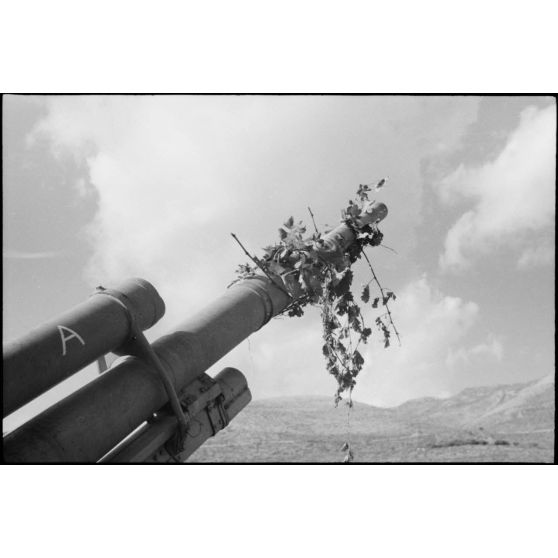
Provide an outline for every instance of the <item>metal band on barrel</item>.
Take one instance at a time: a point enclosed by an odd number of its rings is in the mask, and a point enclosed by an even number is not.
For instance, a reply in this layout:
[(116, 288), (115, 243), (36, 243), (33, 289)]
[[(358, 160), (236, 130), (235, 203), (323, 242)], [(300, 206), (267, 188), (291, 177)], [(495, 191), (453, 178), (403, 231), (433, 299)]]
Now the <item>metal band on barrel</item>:
[(100, 295), (105, 295), (115, 300), (125, 311), (125, 315), (129, 323), (129, 328), (128, 341), (134, 336), (135, 318), (130, 307), (130, 299), (123, 293), (117, 290), (98, 286), (91, 296)]
[(244, 287), (253, 292), (259, 297), (262, 302), (264, 309), (264, 319), (262, 323), (258, 329), (260, 329), (270, 321), (274, 314), (273, 302), (269, 294), (266, 289), (256, 284), (250, 283), (250, 279), (246, 279), (243, 283)]

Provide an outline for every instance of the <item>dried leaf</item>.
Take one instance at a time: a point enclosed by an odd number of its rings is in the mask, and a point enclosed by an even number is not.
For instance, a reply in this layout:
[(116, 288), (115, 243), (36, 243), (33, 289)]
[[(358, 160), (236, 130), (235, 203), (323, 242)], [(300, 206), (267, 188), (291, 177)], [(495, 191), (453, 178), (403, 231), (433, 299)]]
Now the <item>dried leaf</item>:
[(380, 189), (385, 185), (387, 178), (383, 178), (376, 184), (375, 189), (376, 191)]
[(353, 360), (354, 364), (358, 367), (362, 367), (363, 363), (364, 365), (364, 360), (362, 356), (359, 351), (355, 350), (353, 354)]

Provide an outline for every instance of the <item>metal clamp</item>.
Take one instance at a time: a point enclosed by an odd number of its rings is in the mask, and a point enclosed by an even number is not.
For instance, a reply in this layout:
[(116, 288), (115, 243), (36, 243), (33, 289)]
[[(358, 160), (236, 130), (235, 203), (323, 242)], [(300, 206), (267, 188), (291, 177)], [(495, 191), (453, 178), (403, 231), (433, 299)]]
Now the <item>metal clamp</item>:
[(206, 410), (212, 430), (212, 434), (213, 436), (220, 430), (225, 428), (230, 422), (228, 415), (224, 407), (224, 395), (221, 394), (206, 406)]
[[(197, 381), (201, 382), (202, 386), (197, 395), (189, 394), (188, 385), (180, 398), (181, 408), (190, 420), (204, 410), (207, 414), (212, 431), (212, 437), (220, 430), (226, 427), (230, 421), (228, 414), (224, 406), (225, 397), (222, 392), (221, 385), (208, 375), (205, 374), (198, 376)], [(184, 445), (185, 437), (181, 438), (178, 432), (165, 444), (165, 448), (171, 457), (175, 462), (181, 462), (179, 458), (180, 454), (184, 449)], [(185, 435), (191, 435), (188, 428)]]

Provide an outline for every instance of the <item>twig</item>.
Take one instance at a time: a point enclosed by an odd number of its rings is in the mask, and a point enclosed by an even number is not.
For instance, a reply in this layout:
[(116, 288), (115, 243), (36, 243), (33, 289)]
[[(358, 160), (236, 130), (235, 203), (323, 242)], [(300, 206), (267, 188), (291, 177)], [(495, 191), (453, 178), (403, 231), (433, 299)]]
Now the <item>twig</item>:
[(386, 299), (383, 288), (378, 280), (367, 254), (366, 254), (363, 249), (362, 253), (368, 264), (373, 276), (373, 278), (378, 286), (382, 297), (382, 301), (385, 301), (384, 305), (385, 305), (389, 320), (394, 332), (396, 335), (400, 346), (401, 346), (401, 342), (399, 334), (397, 330), (393, 321), (391, 313), (388, 305), (388, 301)]
[(388, 250), (389, 250), (398, 255), (398, 252), (392, 248), (387, 246), (383, 244), (379, 244), (379, 246)]
[(338, 355), (337, 350), (332, 347), (330, 347), (331, 350), (336, 358), (340, 364), (345, 370), (349, 375), (350, 373), (350, 371), (346, 364), (343, 363), (343, 362)]
[(281, 285), (276, 281), (274, 279), (268, 272), (261, 264), (258, 259), (252, 256), (246, 249), (234, 233), (230, 233), (231, 235), (236, 241), (244, 252), (256, 265), (266, 276), (270, 281), (284, 292), (291, 300), (294, 297)]
[(352, 340), (351, 325), (349, 320), (349, 316), (347, 313), (347, 321), (346, 319), (349, 341), (349, 351), (351, 355), (354, 354), (352, 346)]
[(314, 217), (314, 215), (310, 207), (308, 205), (308, 210), (312, 219), (313, 224), (315, 229), (315, 232), (318, 234), (320, 234), (315, 222)]

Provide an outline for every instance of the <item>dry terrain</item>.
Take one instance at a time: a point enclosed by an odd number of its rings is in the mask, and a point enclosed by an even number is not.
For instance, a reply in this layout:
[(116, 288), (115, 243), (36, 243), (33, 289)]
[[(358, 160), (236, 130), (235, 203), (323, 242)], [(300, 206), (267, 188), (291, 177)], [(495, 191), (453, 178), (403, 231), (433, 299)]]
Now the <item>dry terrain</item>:
[[(554, 462), (555, 391), (554, 374), (529, 383), (469, 388), (448, 399), (425, 398), (413, 400), (394, 408), (380, 408), (356, 402), (350, 416), (350, 441), (356, 462), (382, 463), (389, 462)], [(342, 404), (335, 408), (331, 399), (320, 397), (292, 397), (253, 401), (227, 428), (205, 444), (190, 458), (189, 462), (342, 462), (344, 455), (341, 449), (348, 437), (347, 420), (348, 408)]]

